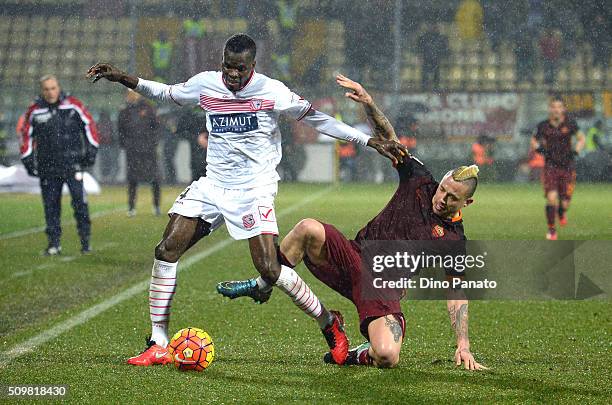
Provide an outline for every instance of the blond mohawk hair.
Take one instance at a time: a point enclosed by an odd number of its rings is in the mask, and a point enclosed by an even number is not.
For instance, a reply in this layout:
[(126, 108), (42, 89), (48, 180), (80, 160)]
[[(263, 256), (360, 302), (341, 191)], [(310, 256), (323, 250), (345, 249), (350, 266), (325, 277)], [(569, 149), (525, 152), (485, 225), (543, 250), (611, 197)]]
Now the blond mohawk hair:
[(452, 172), (452, 176), (453, 180), (461, 182), (470, 179), (478, 179), (479, 169), (477, 165), (471, 165), (469, 166), (461, 166), (457, 168)]
[(477, 165), (472, 165), (468, 166), (461, 166), (455, 169), (448, 172), (445, 177), (451, 176), (454, 181), (461, 182), (467, 182), (469, 187), (467, 198), (471, 198), (474, 194), (477, 187), (478, 181), (478, 177), (479, 169)]

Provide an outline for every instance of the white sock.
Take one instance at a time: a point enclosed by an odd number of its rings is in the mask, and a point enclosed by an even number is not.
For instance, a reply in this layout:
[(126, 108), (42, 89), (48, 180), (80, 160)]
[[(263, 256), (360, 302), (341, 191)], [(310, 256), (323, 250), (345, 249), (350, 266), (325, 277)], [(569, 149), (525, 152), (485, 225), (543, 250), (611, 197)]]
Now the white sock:
[(270, 286), (260, 275), (256, 280), (258, 287), (260, 291), (267, 291), (273, 288)]
[(321, 315), (323, 308), (319, 300), (297, 273), (289, 267), (285, 266), (281, 266), (281, 270), (280, 275), (275, 285), (287, 294), (298, 307), (305, 313), (311, 317), (316, 319)]
[(170, 263), (155, 259), (153, 265), (149, 293), (149, 298), (150, 316), (152, 324), (151, 340), (163, 347), (167, 346), (168, 342), (168, 327), (171, 305), (172, 300), (176, 290), (176, 274), (178, 262), (174, 263)]

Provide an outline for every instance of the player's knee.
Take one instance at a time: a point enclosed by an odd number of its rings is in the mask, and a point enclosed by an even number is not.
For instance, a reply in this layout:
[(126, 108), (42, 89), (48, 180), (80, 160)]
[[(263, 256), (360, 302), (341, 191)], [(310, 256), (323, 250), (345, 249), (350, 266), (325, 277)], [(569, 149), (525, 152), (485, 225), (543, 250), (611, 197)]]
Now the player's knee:
[(399, 356), (400, 352), (399, 348), (384, 345), (380, 347), (372, 347), (373, 351), (373, 359), (378, 368), (391, 368), (396, 366), (399, 362)]
[(155, 249), (155, 259), (163, 261), (173, 263), (179, 260), (181, 253), (178, 248), (178, 244), (174, 240), (170, 238), (164, 238), (158, 244)]
[(324, 240), (325, 236), (325, 231), (323, 225), (318, 221), (314, 219), (308, 218), (302, 220), (296, 225), (294, 229), (298, 236), (302, 239), (304, 244), (306, 247), (310, 245), (314, 242), (320, 240)]
[(314, 219), (308, 218), (302, 220), (294, 227), (294, 231), (299, 235), (306, 238), (310, 237), (317, 233), (322, 226), (321, 223)]

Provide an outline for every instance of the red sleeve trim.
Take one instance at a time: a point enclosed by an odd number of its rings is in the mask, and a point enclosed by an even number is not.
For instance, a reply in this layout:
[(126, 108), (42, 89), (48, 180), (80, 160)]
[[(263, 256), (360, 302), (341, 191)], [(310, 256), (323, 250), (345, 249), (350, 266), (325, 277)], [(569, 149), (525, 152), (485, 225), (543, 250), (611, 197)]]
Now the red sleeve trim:
[[(182, 107), (183, 105), (181, 104), (173, 97), (172, 92), (173, 85), (170, 85), (169, 88), (168, 92), (171, 99), (178, 105)], [(184, 86), (184, 83), (183, 84)]]
[(72, 96), (70, 96), (66, 99), (70, 105), (72, 105), (79, 114), (81, 119), (85, 125), (85, 129), (86, 137), (89, 143), (96, 148), (99, 147), (99, 136), (96, 124), (93, 117), (80, 100)]
[(21, 134), (21, 141), (20, 150), (21, 158), (24, 158), (30, 155), (33, 151), (34, 146), (32, 138), (32, 134), (33, 128), (31, 122), (32, 116), (32, 112), (39, 106), (34, 102), (27, 110), (25, 114), (24, 123), (23, 128)]
[(307, 110), (298, 118), (297, 117), (297, 121), (299, 121), (303, 119), (312, 109), (313, 111), (312, 105), (310, 104)]

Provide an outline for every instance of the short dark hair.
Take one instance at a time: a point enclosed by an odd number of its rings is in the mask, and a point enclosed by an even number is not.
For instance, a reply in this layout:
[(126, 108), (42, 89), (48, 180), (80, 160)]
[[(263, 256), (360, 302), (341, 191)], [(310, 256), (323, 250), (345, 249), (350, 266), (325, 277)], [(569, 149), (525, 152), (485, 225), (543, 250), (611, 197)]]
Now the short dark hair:
[(550, 95), (550, 99), (549, 103), (558, 102), (560, 102), (564, 104), (564, 101), (561, 95), (557, 93)]
[(248, 35), (243, 33), (239, 33), (233, 35), (225, 42), (224, 51), (229, 51), (233, 53), (238, 53), (249, 52), (252, 58), (255, 59), (256, 53), (256, 46), (255, 41)]
[(474, 195), (477, 188), (478, 182), (478, 178), (470, 178), (464, 181), (467, 184), (468, 188), (468, 192), (466, 196), (467, 198), (471, 198)]

